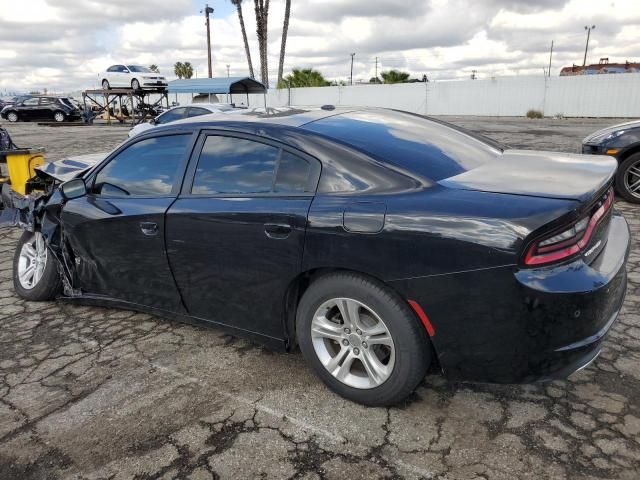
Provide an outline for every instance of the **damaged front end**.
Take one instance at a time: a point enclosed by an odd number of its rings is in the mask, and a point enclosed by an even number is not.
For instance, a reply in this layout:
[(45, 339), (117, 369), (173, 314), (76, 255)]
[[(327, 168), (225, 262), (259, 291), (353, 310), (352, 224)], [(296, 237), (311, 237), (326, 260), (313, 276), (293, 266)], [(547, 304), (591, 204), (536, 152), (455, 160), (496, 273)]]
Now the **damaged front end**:
[(99, 154), (64, 160), (47, 164), (35, 169), (37, 175), (27, 181), (27, 195), (23, 195), (13, 190), (9, 184), (2, 184), (0, 207), (0, 228), (19, 227), (30, 232), (41, 232), (49, 251), (53, 254), (57, 261), (58, 270), (62, 280), (65, 296), (80, 296), (80, 290), (74, 287), (74, 273), (75, 257), (65, 237), (65, 233), (61, 220), (62, 209), (66, 201), (61, 188), (64, 182), (77, 178), (106, 156), (106, 154)]

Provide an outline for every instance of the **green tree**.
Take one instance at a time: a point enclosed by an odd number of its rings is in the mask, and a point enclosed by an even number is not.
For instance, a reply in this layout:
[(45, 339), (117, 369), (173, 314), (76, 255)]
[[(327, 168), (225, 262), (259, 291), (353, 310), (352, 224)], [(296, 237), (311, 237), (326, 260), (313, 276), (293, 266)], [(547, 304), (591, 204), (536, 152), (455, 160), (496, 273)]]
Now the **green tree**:
[(248, 64), (249, 72), (251, 78), (254, 78), (254, 73), (249, 45), (243, 16), (242, 7), (242, 0), (231, 0), (231, 3), (236, 6), (237, 13), (242, 33), (245, 51), (246, 56)]
[(382, 82), (379, 77), (371, 77), (369, 81), (370, 84), (381, 84)]
[(330, 84), (319, 71), (309, 68), (304, 69), (294, 68), (291, 74), (287, 75), (279, 85), (279, 88), (286, 88), (287, 86), (291, 88), (312, 87), (327, 86)]
[(158, 66), (155, 64), (153, 64), (148, 67), (149, 69), (150, 70), (155, 73), (160, 73), (159, 70)]
[(194, 70), (190, 62), (185, 62), (183, 65), (183, 76), (185, 79), (189, 79), (193, 78)]
[(174, 74), (181, 80), (184, 76), (184, 64), (181, 62), (176, 62), (174, 65)]
[(404, 72), (397, 70), (393, 69), (385, 72), (381, 72), (381, 76), (384, 83), (387, 84), (403, 83), (408, 81), (410, 74), (406, 72)]

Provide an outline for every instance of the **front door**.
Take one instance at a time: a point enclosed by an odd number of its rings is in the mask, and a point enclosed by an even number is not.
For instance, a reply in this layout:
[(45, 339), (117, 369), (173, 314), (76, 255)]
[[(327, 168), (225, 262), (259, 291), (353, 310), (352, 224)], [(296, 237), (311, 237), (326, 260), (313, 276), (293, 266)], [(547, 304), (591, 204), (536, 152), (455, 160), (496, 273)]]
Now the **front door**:
[(265, 141), (241, 135), (206, 134), (200, 139), (201, 153), (195, 153), (180, 196), (169, 210), (166, 222), (168, 256), (177, 283), (189, 313), (194, 316), (277, 339), (283, 339), (285, 293), (300, 271), (308, 211), (316, 188), (320, 167), (316, 160)]
[(24, 120), (33, 120), (39, 118), (39, 104), (40, 100), (38, 97), (34, 97), (28, 99), (23, 102), (19, 112), (20, 117)]
[(159, 136), (139, 141), (118, 152), (87, 179), (89, 195), (65, 203), (62, 214), (63, 229), (74, 255), (75, 273), (74, 286), (86, 294), (101, 295), (135, 304), (155, 307), (170, 311), (182, 311), (182, 304), (167, 261), (164, 236), (165, 228), (165, 213), (176, 197), (182, 177), (191, 138), (190, 134)]

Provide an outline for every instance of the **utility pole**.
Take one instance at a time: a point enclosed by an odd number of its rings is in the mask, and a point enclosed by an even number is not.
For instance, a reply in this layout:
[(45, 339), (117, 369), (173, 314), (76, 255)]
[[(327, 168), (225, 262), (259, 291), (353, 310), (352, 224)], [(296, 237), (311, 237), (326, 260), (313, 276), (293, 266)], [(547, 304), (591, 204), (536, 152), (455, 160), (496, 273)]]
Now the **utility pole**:
[(378, 80), (378, 57), (375, 57), (375, 81), (377, 84)]
[(208, 70), (209, 78), (212, 78), (212, 64), (211, 47), (210, 24), (210, 14), (213, 14), (214, 9), (206, 4), (204, 10), (206, 19), (207, 39), (207, 44), (208, 66)]
[(226, 65), (227, 71), (227, 77), (231, 76), (230, 75), (229, 72), (230, 66), (229, 64)]
[(587, 66), (586, 65), (587, 54), (588, 50), (590, 35), (591, 30), (597, 28), (595, 27), (597, 26), (593, 25), (591, 27), (587, 26), (584, 27), (585, 30), (587, 30), (587, 37), (585, 51), (583, 63), (583, 67)]
[(550, 78), (551, 74), (551, 68), (553, 49), (554, 45), (554, 41), (552, 39), (550, 50), (549, 64), (548, 71), (548, 75)]
[(350, 81), (350, 85), (353, 85), (353, 65), (355, 53), (351, 53), (350, 56), (351, 56), (351, 60)]

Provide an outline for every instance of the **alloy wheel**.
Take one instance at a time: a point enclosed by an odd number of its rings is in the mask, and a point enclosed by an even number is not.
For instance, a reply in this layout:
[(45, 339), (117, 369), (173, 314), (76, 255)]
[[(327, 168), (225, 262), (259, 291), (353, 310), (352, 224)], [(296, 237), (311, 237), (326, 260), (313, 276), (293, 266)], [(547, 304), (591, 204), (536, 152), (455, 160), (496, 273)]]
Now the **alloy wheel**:
[(624, 188), (634, 197), (640, 199), (640, 159), (630, 165), (624, 173)]
[(44, 238), (40, 232), (35, 232), (30, 241), (23, 244), (20, 253), (18, 264), (18, 278), (21, 286), (26, 289), (29, 290), (35, 287), (41, 279), (45, 271), (47, 259), (47, 250)]
[(134, 79), (131, 83), (131, 86), (133, 90), (138, 90), (140, 89), (140, 85), (138, 80)]
[(18, 116), (16, 113), (12, 112), (11, 112), (7, 115), (7, 119), (11, 122), (14, 123), (18, 121)]
[(360, 389), (370, 389), (382, 385), (392, 373), (395, 362), (395, 348), (392, 336), (384, 322), (371, 308), (356, 300), (345, 298), (334, 298), (325, 302), (316, 310), (311, 325), (311, 334), (314, 350), (321, 363), (336, 379), (348, 386)]
[(63, 113), (61, 112), (56, 112), (54, 115), (54, 120), (57, 122), (63, 122), (65, 119), (65, 117)]
[(108, 90), (110, 87), (108, 80), (104, 79), (102, 83), (102, 87), (104, 90)]

